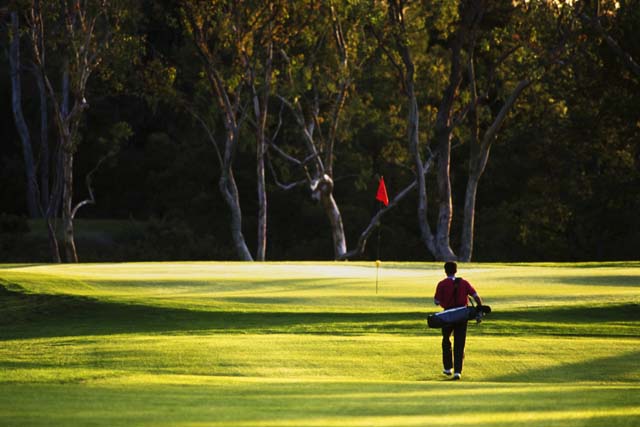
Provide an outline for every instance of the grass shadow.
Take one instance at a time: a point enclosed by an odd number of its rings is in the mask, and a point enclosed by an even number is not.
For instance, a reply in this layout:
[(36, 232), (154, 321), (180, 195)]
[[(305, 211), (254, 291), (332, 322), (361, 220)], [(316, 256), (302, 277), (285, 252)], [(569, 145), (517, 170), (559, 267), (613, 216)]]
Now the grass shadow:
[(640, 367), (637, 362), (640, 358), (640, 351), (635, 351), (608, 357), (591, 359), (587, 361), (572, 363), (564, 363), (560, 359), (557, 366), (551, 368), (533, 369), (521, 372), (516, 375), (512, 373), (487, 379), (488, 381), (501, 382), (534, 382), (539, 383), (543, 382), (564, 383), (591, 381), (595, 378), (601, 378), (610, 381), (628, 381), (629, 378), (636, 377)]
[[(213, 333), (236, 333), (279, 334), (286, 333), (309, 334), (352, 335), (379, 333), (409, 335), (439, 335), (441, 330), (427, 328), (425, 320), (428, 312), (436, 311), (429, 308), (424, 312), (410, 310), (401, 312), (360, 312), (294, 311), (297, 307), (294, 301), (289, 301), (276, 311), (245, 311), (241, 309), (212, 311), (175, 308), (101, 300), (89, 297), (58, 294), (27, 293), (18, 284), (0, 285), (0, 340), (23, 338), (117, 334), (126, 333), (185, 333), (191, 331), (205, 331)], [(570, 335), (593, 336), (640, 336), (640, 304), (620, 304), (613, 306), (584, 306), (541, 308), (526, 310), (501, 311), (497, 306), (480, 326), (469, 331), (473, 334), (500, 335)]]
[(517, 310), (504, 311), (496, 310), (490, 315), (493, 320), (538, 322), (579, 323), (622, 322), (640, 322), (640, 304), (631, 304), (602, 305), (584, 306), (576, 306), (545, 308), (537, 308), (526, 310), (521, 309)]
[(594, 306), (590, 305), (563, 307), (556, 306), (547, 308), (537, 306), (536, 309), (500, 311), (499, 308), (494, 310), (483, 324), (479, 332), (486, 335), (506, 335), (510, 336), (539, 335), (596, 337), (612, 338), (617, 337), (640, 337), (640, 305), (632, 303)]
[(176, 333), (199, 330), (220, 333), (277, 333), (358, 334), (374, 332), (381, 330), (390, 333), (407, 330), (398, 325), (424, 318), (424, 314), (413, 312), (389, 313), (272, 312), (204, 311), (162, 307), (97, 300), (90, 297), (52, 294), (31, 294), (23, 292), (18, 285), (0, 285), (0, 340), (24, 338), (94, 335), (105, 335), (125, 333)]
[(629, 274), (613, 274), (609, 275), (587, 275), (565, 276), (536, 276), (536, 280), (541, 280), (546, 282), (578, 286), (618, 287), (640, 287), (640, 276)]
[(0, 264), (0, 270), (5, 270), (20, 269), (30, 267), (35, 267), (47, 265), (49, 264), (41, 263), (10, 263), (8, 264)]

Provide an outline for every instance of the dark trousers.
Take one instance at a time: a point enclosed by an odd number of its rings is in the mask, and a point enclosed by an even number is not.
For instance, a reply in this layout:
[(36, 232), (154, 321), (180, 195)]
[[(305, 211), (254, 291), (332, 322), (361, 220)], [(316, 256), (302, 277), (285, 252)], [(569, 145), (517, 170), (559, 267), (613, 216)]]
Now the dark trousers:
[[(467, 327), (467, 322), (465, 321), (454, 325), (442, 328), (442, 333), (443, 337), (442, 342), (442, 347), (443, 363), (444, 369), (450, 369), (453, 367), (455, 373), (462, 373)], [(450, 339), (452, 332), (454, 336), (453, 355)]]

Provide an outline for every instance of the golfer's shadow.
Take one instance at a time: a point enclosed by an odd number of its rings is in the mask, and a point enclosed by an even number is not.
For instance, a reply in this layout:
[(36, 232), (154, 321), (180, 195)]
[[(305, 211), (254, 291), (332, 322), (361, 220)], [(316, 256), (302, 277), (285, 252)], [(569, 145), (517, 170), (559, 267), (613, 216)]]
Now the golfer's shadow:
[(416, 379), (416, 381), (421, 382), (454, 382), (453, 378), (451, 375), (450, 377), (446, 376), (439, 376), (438, 378), (434, 378), (433, 376), (429, 377), (427, 376), (423, 376), (425, 377), (420, 377)]

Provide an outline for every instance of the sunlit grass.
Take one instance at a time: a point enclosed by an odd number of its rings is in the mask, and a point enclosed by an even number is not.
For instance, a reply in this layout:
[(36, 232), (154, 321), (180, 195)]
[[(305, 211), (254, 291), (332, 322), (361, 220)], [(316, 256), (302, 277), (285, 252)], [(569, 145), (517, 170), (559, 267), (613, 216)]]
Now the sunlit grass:
[(0, 395), (0, 425), (290, 426), (411, 426), (415, 425), (540, 426), (636, 426), (640, 409), (640, 263), (514, 265), (472, 264), (461, 266), (460, 274), (470, 279), (495, 312), (480, 325), (470, 325), (463, 382), (453, 383), (440, 376), (440, 331), (426, 329), (425, 315), (436, 310), (431, 301), (435, 285), (442, 275), (440, 264), (383, 263), (377, 295), (374, 263), (135, 263), (21, 266), (0, 266)]

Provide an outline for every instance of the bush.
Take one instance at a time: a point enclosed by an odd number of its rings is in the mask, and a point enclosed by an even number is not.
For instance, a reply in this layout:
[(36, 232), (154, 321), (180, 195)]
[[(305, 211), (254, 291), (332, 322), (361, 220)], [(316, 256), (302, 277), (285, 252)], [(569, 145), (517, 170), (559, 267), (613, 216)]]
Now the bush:
[(29, 225), (26, 218), (20, 216), (0, 213), (0, 234), (24, 234), (30, 231)]

